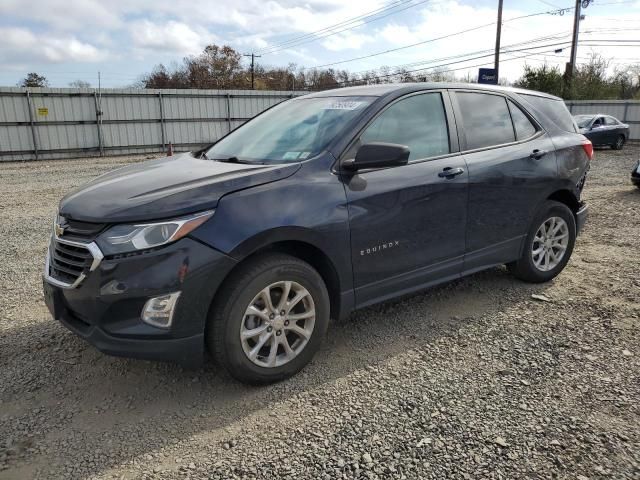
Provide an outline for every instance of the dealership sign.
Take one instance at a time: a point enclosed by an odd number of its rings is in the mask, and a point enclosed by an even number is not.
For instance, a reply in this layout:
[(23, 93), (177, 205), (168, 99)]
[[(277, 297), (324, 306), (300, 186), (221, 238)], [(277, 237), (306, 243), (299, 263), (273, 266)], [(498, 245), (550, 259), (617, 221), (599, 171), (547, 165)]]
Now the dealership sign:
[(491, 68), (480, 68), (478, 76), (478, 83), (483, 84), (496, 84), (497, 86), (498, 80), (496, 74), (495, 69)]

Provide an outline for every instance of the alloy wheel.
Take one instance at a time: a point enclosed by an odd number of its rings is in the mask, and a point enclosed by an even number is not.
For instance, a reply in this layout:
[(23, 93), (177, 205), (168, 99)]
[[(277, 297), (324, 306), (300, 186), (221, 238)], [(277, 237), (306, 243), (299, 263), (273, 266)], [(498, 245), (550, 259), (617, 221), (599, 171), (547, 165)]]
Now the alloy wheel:
[(296, 357), (307, 345), (313, 332), (316, 316), (315, 304), (311, 295), (307, 289), (295, 281), (280, 281), (271, 284), (260, 291), (253, 299), (245, 311), (240, 330), (240, 337), (243, 350), (249, 360), (260, 367), (272, 368), (279, 367), (288, 363)]
[(569, 241), (569, 228), (566, 221), (560, 217), (551, 217), (544, 221), (536, 232), (532, 244), (531, 255), (535, 267), (541, 271), (548, 271), (553, 269), (558, 266), (564, 257), (568, 247)]

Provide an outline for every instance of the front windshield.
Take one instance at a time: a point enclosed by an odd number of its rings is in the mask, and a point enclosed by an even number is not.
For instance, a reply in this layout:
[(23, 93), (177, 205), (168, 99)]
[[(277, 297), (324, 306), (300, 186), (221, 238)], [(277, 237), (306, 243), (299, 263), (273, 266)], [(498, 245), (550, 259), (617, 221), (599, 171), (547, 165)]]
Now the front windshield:
[(594, 117), (590, 115), (577, 115), (576, 117), (575, 115), (575, 120), (579, 128), (586, 128), (590, 123)]
[(279, 104), (240, 127), (218, 142), (206, 152), (207, 158), (218, 160), (230, 160), (263, 163), (282, 163), (299, 162), (312, 157), (324, 150), (331, 140), (353, 119), (358, 116), (376, 97), (318, 97), (293, 99)]

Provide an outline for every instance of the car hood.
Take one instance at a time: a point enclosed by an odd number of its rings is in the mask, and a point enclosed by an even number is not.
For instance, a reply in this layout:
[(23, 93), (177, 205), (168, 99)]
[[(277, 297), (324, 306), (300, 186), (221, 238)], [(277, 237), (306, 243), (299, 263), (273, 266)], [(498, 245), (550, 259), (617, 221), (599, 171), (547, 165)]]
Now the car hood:
[(66, 195), (60, 202), (59, 213), (66, 218), (80, 221), (102, 223), (114, 223), (151, 220), (174, 217), (216, 207), (220, 198), (229, 193), (282, 179), (292, 175), (301, 167), (299, 163), (283, 165), (253, 165), (221, 162), (195, 158), (190, 153), (173, 156), (127, 166), (102, 175)]

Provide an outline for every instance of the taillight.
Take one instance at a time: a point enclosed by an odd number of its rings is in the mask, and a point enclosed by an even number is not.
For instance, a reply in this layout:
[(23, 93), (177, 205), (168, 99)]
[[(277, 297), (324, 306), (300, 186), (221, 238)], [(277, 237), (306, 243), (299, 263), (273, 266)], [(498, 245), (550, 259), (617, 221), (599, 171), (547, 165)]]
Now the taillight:
[(594, 150), (593, 149), (593, 145), (591, 141), (587, 139), (583, 139), (582, 146), (590, 161), (592, 159)]

